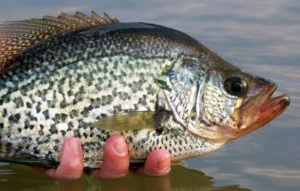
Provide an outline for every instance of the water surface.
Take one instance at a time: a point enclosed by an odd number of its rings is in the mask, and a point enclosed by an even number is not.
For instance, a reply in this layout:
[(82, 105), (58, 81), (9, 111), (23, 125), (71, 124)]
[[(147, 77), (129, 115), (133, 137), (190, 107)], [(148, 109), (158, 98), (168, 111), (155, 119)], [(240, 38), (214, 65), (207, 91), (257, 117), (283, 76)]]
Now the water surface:
[(73, 14), (77, 9), (88, 14), (91, 9), (99, 13), (106, 12), (122, 21), (139, 21), (150, 22), (167, 26), (183, 31), (194, 37), (222, 55), (240, 68), (273, 80), (279, 85), (278, 92), (291, 94), (291, 105), (286, 112), (266, 126), (238, 140), (229, 143), (219, 150), (209, 155), (184, 161), (184, 166), (174, 165), (169, 175), (161, 178), (145, 178), (131, 173), (124, 179), (112, 181), (101, 181), (85, 176), (79, 181), (73, 182), (60, 182), (47, 177), (25, 166), (0, 163), (0, 190), (115, 190), (171, 190), (223, 190), (227, 191), (244, 190), (269, 190), (276, 191), (300, 189), (300, 149), (299, 145), (300, 131), (299, 127), (300, 95), (300, 68), (299, 64), (300, 56), (300, 1), (292, 0), (267, 0), (263, 1), (255, 0), (250, 1), (222, 0), (201, 1), (197, 0), (178, 1), (170, 0), (161, 1), (157, 0), (140, 1), (136, 0), (129, 0), (125, 2), (120, 0), (103, 1), (63, 0), (0, 0), (0, 21), (11, 20), (18, 20), (26, 18), (39, 18), (43, 15), (57, 16), (59, 11)]

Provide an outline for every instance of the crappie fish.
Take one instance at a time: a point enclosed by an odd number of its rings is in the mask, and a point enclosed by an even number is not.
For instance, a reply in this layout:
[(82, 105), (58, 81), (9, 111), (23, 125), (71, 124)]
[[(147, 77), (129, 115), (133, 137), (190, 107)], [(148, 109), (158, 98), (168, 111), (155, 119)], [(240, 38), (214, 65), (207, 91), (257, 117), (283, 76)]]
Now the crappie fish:
[(1, 143), (0, 161), (12, 162), (49, 167), (55, 167), (59, 162), (59, 153), (64, 139), (75, 136), (80, 138), (84, 152), (84, 167), (100, 168), (103, 160), (103, 145), (112, 134), (120, 134), (125, 137), (129, 148), (129, 154), (132, 162), (144, 160), (150, 152), (156, 149), (163, 148), (171, 152), (172, 162), (206, 154), (216, 150), (229, 141), (240, 137), (266, 124), (283, 112), (289, 105), (289, 95), (271, 97), (276, 88), (276, 84), (269, 80), (242, 71), (191, 37), (179, 31), (158, 25), (138, 22), (122, 23), (106, 14), (102, 17), (93, 12), (91, 17), (77, 11), (74, 16), (62, 13), (57, 18), (46, 16), (42, 19), (31, 19), (3, 23), (0, 27), (0, 134)]

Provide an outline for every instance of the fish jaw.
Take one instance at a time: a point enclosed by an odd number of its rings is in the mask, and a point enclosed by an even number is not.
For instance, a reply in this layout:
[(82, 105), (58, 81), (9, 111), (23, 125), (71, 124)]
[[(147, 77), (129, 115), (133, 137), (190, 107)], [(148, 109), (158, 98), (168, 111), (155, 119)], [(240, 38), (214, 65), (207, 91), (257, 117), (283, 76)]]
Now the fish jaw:
[(288, 107), (290, 103), (290, 99), (288, 95), (284, 94), (279, 96), (273, 97), (272, 96), (278, 86), (273, 82), (269, 85), (256, 96), (246, 101), (241, 106), (238, 110), (240, 116), (239, 123), (239, 128), (234, 131), (228, 128), (222, 128), (226, 138), (232, 139), (236, 139), (264, 126), (281, 114)]

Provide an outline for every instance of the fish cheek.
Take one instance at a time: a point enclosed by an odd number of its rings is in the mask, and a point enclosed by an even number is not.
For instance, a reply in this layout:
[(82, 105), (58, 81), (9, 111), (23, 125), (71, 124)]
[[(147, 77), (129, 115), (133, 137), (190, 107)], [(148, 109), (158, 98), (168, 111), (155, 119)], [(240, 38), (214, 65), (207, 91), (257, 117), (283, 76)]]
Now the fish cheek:
[(225, 127), (231, 129), (238, 129), (238, 120), (235, 115), (236, 108), (240, 101), (238, 96), (232, 95), (227, 92), (224, 88), (224, 81), (222, 76), (216, 71), (209, 71), (206, 79), (206, 83), (203, 98), (203, 109), (205, 113), (206, 119), (208, 121), (212, 124)]

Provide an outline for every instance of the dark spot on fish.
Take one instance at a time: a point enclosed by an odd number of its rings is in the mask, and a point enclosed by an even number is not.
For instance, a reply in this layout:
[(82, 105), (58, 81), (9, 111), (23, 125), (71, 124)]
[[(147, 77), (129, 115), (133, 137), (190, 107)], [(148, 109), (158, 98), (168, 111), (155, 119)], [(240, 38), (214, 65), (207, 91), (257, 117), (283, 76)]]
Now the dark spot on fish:
[(30, 102), (26, 102), (26, 106), (27, 108), (31, 108), (32, 106)]
[(27, 142), (31, 142), (32, 140), (32, 138), (30, 137), (22, 137), (22, 142), (26, 143)]
[(94, 132), (92, 130), (89, 134), (89, 136), (91, 139), (94, 135)]
[(117, 88), (114, 88), (112, 92), (112, 96), (117, 97), (118, 95)]
[(38, 155), (40, 152), (38, 148), (39, 147), (33, 147), (33, 150), (34, 154)]
[(58, 146), (56, 144), (53, 148), (54, 151), (58, 152)]
[(87, 140), (88, 136), (88, 135), (85, 131), (83, 134), (84, 138), (86, 138)]
[(80, 127), (84, 127), (82, 128), (86, 129), (85, 124), (83, 121), (83, 119), (78, 119), (78, 126)]
[(54, 81), (48, 81), (49, 87), (53, 87), (54, 85)]
[(68, 116), (69, 115), (67, 115), (63, 113), (61, 115), (61, 121), (64, 122), (65, 122)]
[(60, 107), (62, 108), (66, 108), (67, 107), (67, 103), (65, 97), (60, 103)]
[(48, 108), (54, 108), (55, 106), (55, 102), (52, 100), (48, 100), (47, 103)]
[(96, 99), (92, 99), (90, 100), (91, 104), (92, 107), (97, 107), (98, 104), (97, 103)]
[(7, 109), (5, 108), (4, 107), (2, 116), (3, 118), (7, 116)]
[(56, 139), (53, 141), (57, 144), (61, 143), (60, 142), (60, 140)]
[(30, 122), (27, 118), (24, 123), (25, 128), (30, 126)]
[(60, 122), (61, 120), (61, 114), (55, 114), (55, 120), (56, 122)]
[(115, 81), (119, 80), (117, 78), (117, 77), (113, 71), (110, 72), (110, 77)]
[(78, 129), (77, 129), (73, 131), (74, 135), (74, 137), (82, 138), (81, 137)]
[(115, 70), (118, 69), (118, 61), (117, 60), (113, 62), (113, 67)]
[(120, 85), (121, 83), (123, 87), (124, 85), (124, 87), (127, 86), (129, 87), (130, 86), (126, 84), (128, 83), (124, 80), (127, 78), (120, 78), (119, 81)]
[(138, 135), (139, 131), (140, 130), (134, 129), (133, 131), (133, 135), (136, 136)]
[(77, 117), (78, 115), (78, 110), (72, 110), (71, 113), (71, 117)]
[(44, 134), (43, 130), (39, 130), (38, 133), (40, 136), (43, 136)]
[(156, 128), (154, 135), (157, 136), (161, 135), (163, 133), (163, 129), (162, 128), (158, 128), (157, 130)]
[(145, 99), (141, 98), (140, 98), (138, 102), (140, 105), (145, 105), (143, 106), (147, 105), (147, 103)]
[(18, 113), (14, 115), (12, 115), (8, 118), (10, 123), (18, 123), (18, 122), (20, 118), (20, 114)]
[(46, 110), (42, 112), (45, 118), (46, 119), (50, 119), (49, 112), (49, 110)]
[(133, 83), (132, 81), (132, 85), (131, 89), (133, 93), (137, 93), (140, 89), (140, 85), (139, 82), (134, 81)]
[(24, 106), (23, 101), (21, 97), (18, 97), (14, 99), (13, 102), (15, 103), (17, 108), (20, 108)]
[(130, 95), (126, 92), (121, 92), (120, 94), (120, 98), (123, 100), (129, 100), (130, 99)]
[(36, 112), (39, 113), (41, 112), (41, 104), (42, 103), (38, 102), (36, 108)]
[(147, 88), (147, 90), (148, 94), (152, 95), (156, 93), (155, 92), (154, 88), (150, 83)]
[(61, 132), (62, 136), (65, 136), (66, 135), (66, 131), (64, 130), (59, 131)]
[(86, 107), (85, 106), (82, 112), (80, 113), (84, 116), (88, 116), (89, 112), (94, 108), (92, 107), (94, 106), (90, 105)]
[(139, 108), (138, 104), (134, 104), (134, 108), (137, 112)]
[(129, 143), (132, 143), (133, 142), (133, 138), (130, 136), (128, 137)]
[(103, 96), (102, 99), (102, 104), (100, 105), (105, 106), (111, 104), (111, 103), (113, 99), (114, 98), (110, 95), (106, 95), (108, 96)]
[(116, 114), (122, 111), (121, 109), (121, 105), (117, 105), (115, 106), (114, 107), (114, 114)]
[(73, 95), (73, 91), (71, 89), (67, 91), (68, 98), (69, 97)]
[(101, 113), (101, 117), (103, 118), (107, 117), (107, 114)]
[(68, 124), (68, 128), (67, 131), (71, 131), (73, 127), (74, 127), (73, 122), (68, 122), (67, 126)]
[[(141, 141), (142, 144), (145, 144), (146, 143), (146, 139), (144, 137)], [(148, 137), (147, 135), (146, 137)]]
[(51, 125), (49, 131), (51, 134), (57, 134), (58, 133), (55, 125)]

